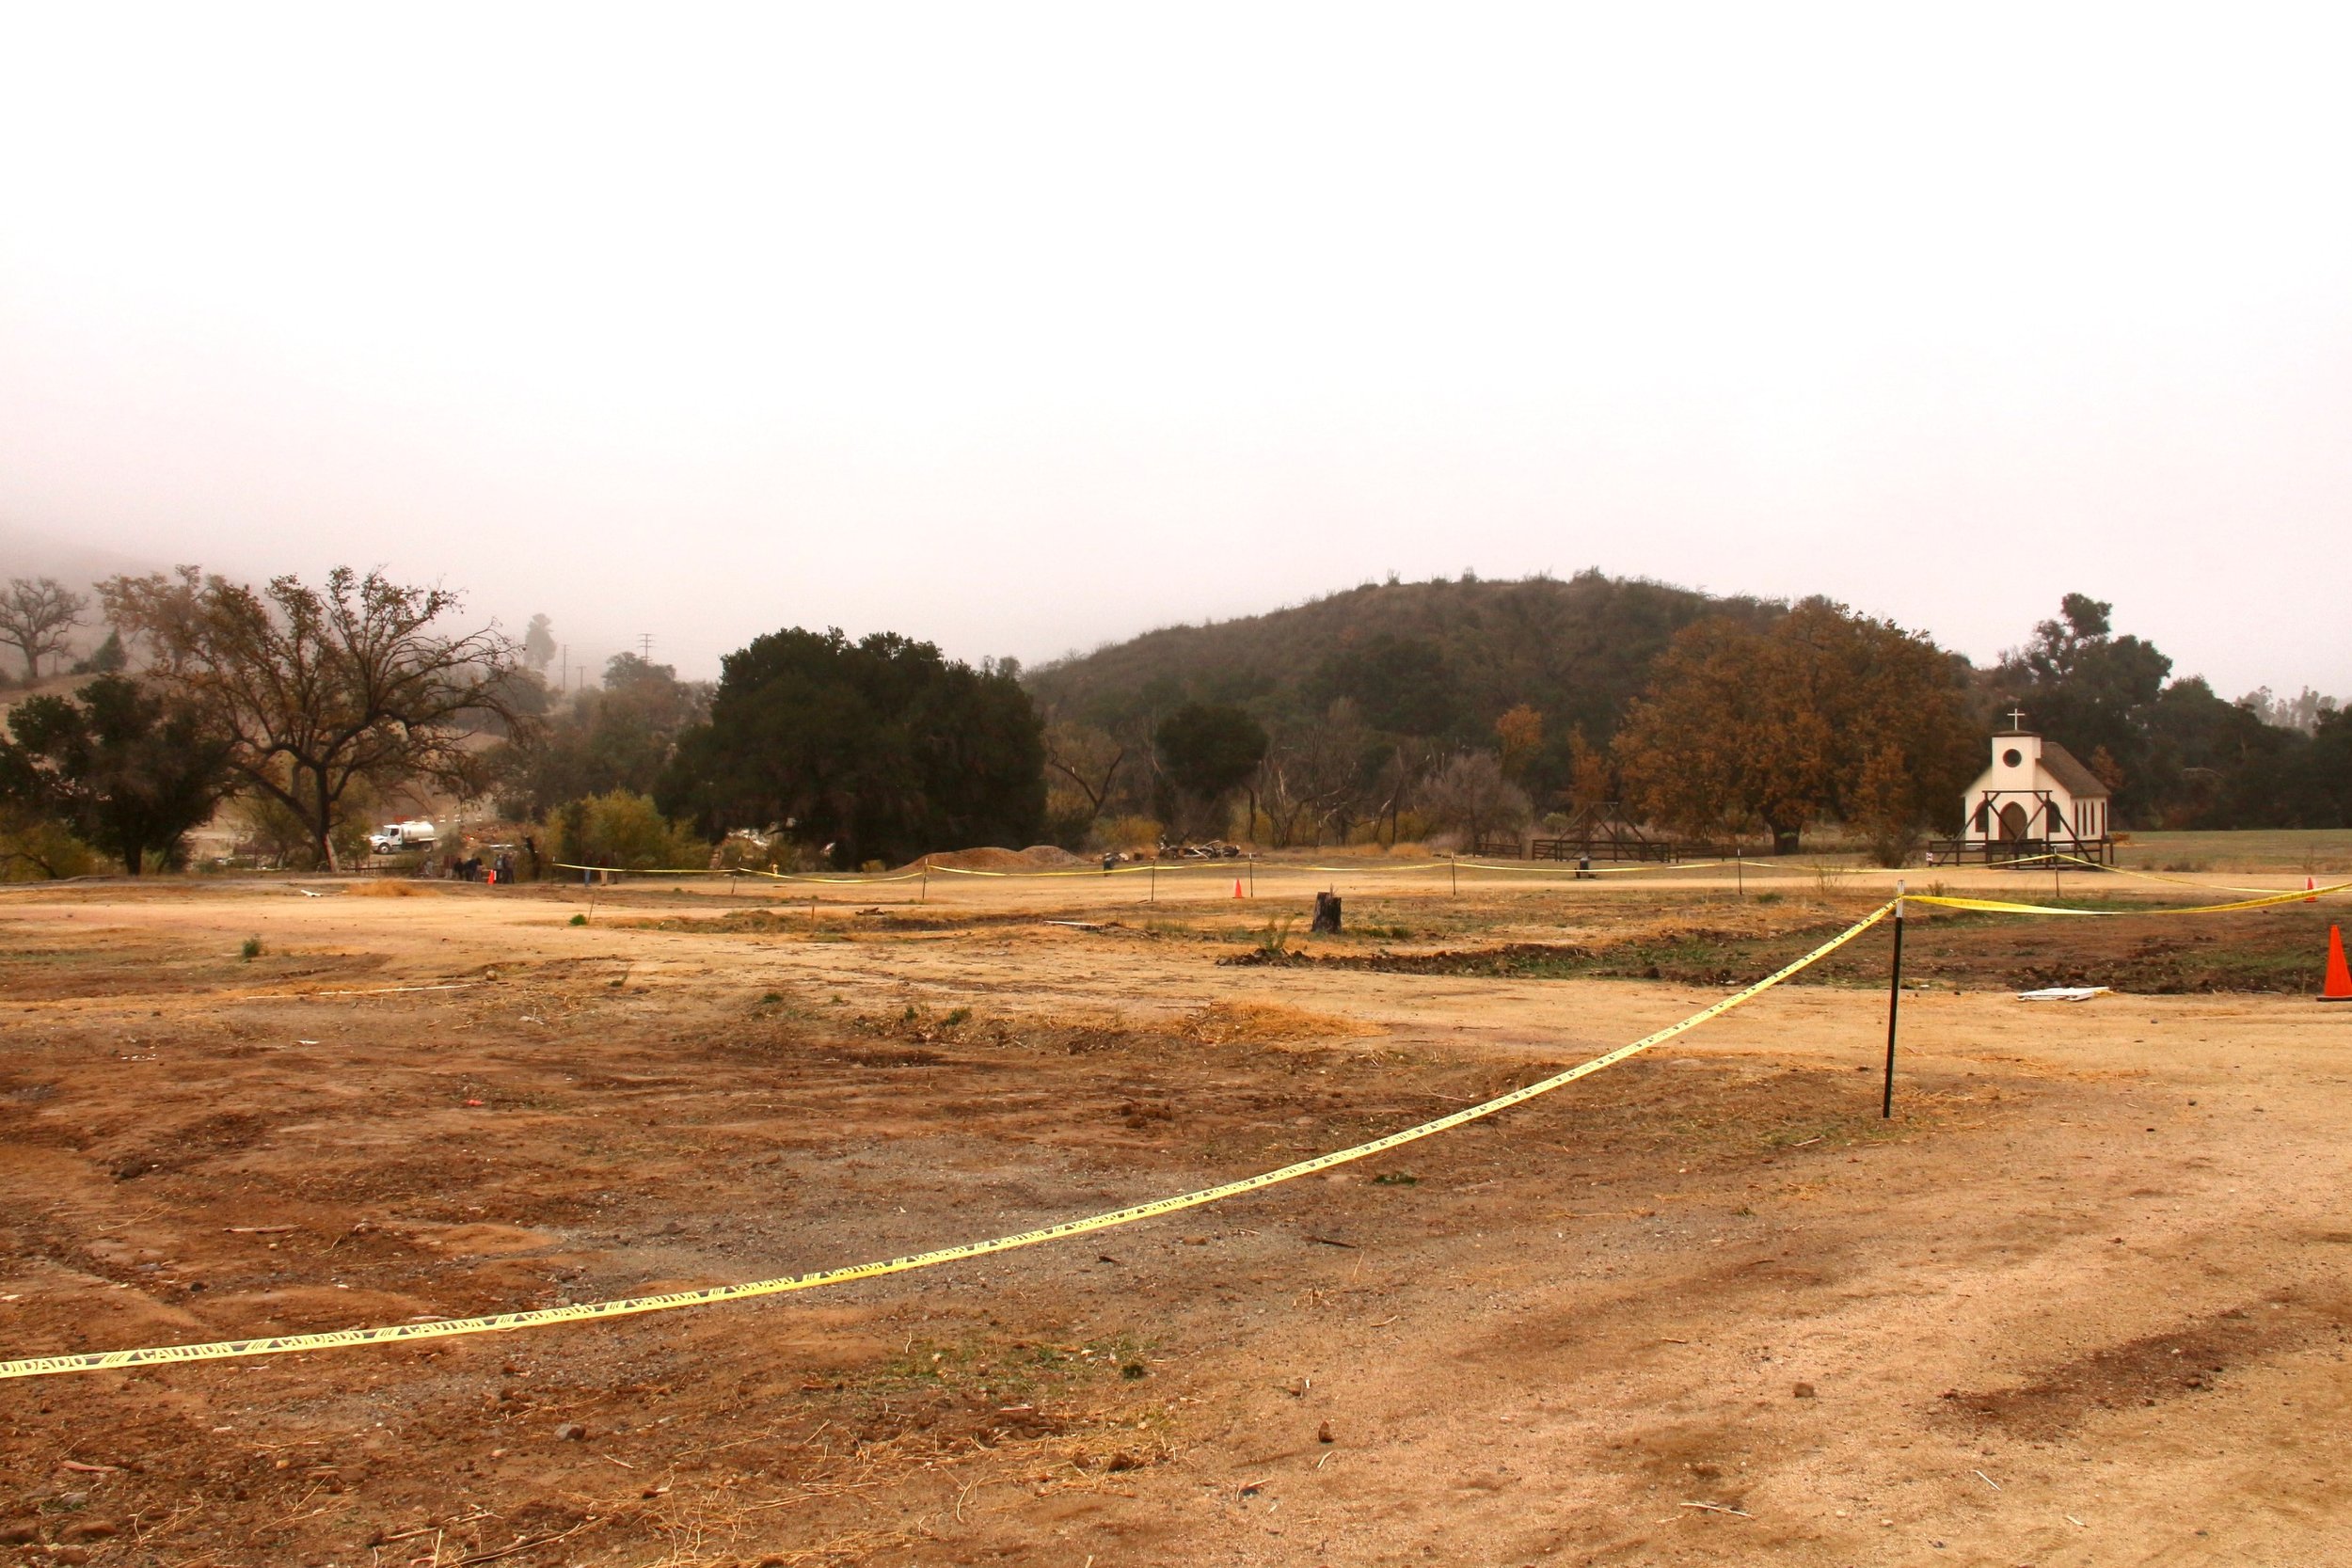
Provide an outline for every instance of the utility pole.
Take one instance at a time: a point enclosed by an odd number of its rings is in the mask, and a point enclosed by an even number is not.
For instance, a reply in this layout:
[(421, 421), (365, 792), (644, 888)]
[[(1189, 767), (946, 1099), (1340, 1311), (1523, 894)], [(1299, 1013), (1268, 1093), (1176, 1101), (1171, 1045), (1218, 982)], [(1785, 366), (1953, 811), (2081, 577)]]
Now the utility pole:
[(652, 644), (654, 640), (653, 635), (648, 632), (639, 634), (638, 641), (640, 644), (640, 658), (649, 662)]

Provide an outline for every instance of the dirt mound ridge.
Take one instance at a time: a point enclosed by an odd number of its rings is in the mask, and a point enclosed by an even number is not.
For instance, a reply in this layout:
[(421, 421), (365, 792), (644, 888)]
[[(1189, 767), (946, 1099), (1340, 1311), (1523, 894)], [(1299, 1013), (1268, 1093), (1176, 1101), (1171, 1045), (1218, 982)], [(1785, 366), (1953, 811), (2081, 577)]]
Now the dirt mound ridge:
[(1017, 851), (996, 847), (988, 847), (936, 853), (927, 857), (932, 868), (1010, 872), (1079, 868), (1091, 863), (1052, 845), (1042, 845)]

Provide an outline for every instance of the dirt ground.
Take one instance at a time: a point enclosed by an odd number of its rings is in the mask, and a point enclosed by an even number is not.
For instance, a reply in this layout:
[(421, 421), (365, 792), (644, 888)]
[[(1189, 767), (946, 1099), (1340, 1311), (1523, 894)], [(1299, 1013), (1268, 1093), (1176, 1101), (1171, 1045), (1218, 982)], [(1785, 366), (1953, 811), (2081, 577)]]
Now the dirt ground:
[[(2295, 992), (2342, 900), (2219, 919), (1915, 920), (1896, 1117), (1879, 1119), (1887, 936), (1868, 933), (1837, 968), (1532, 1104), (1360, 1164), (1136, 1227), (846, 1288), (586, 1326), (0, 1385), (0, 1562), (402, 1565), (713, 1564), (2325, 1564), (2352, 1560), (2352, 1014)], [(1883, 881), (1677, 876), (1594, 882), (1272, 871), (1235, 902), (1228, 874), (827, 886), (773, 898), (719, 885), (499, 890), (323, 881), (14, 889), (0, 896), (0, 1357), (398, 1322), (773, 1276), (1011, 1231), (1251, 1172), (1419, 1121), (1625, 1042), (1691, 1012), (1882, 897)], [(1288, 943), (1333, 962), (1250, 962), (1321, 886), (1343, 884), (1354, 934)], [(2056, 972), (2127, 989), (2075, 1006), (2018, 1002), (2015, 982)], [(2194, 887), (2099, 883), (2101, 897), (2199, 898)]]

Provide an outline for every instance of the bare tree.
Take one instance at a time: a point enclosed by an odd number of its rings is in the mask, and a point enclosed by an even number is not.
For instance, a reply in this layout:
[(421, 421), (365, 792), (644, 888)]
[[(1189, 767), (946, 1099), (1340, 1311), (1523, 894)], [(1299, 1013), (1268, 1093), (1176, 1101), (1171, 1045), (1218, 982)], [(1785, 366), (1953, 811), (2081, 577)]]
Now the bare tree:
[[(1444, 759), (1438, 741), (1422, 737), (1403, 737), (1391, 740), (1374, 765), (1369, 795), (1370, 816), (1376, 835), (1379, 821), (1384, 817), (1389, 821), (1389, 845), (1395, 846), (1401, 815), (1414, 796), (1421, 791)], [(1340, 824), (1343, 842), (1347, 824), (1343, 819)]]
[(1341, 699), (1311, 723), (1288, 725), (1277, 736), (1260, 770), (1257, 791), (1274, 847), (1320, 846), (1329, 832), (1344, 842), (1344, 824), (1359, 803), (1372, 737), (1351, 700)]
[(1046, 767), (1065, 779), (1085, 800), (1090, 819), (1103, 816), (1108, 797), (1131, 749), (1099, 728), (1066, 721), (1051, 724), (1045, 733)]
[(109, 619), (143, 636), (153, 649), (153, 674), (183, 693), (230, 744), (230, 764), (247, 788), (280, 802), (299, 819), (321, 863), (337, 865), (332, 835), (353, 785), (382, 786), (419, 779), (470, 794), (481, 785), (481, 754), (466, 741), (485, 714), (525, 726), (506, 697), (520, 652), (511, 639), (490, 627), (453, 637), (435, 633), (432, 624), (461, 608), (453, 592), (391, 583), (379, 573), (336, 568), (318, 591), (287, 575), (260, 591), (183, 565), (175, 576), (117, 577), (99, 585)]
[(1474, 849), (1480, 838), (1494, 832), (1516, 832), (1523, 829), (1533, 814), (1526, 795), (1505, 778), (1498, 758), (1491, 752), (1476, 752), (1454, 757), (1429, 785), (1423, 806), (1435, 823), (1458, 832), (1465, 846)]
[(44, 577), (33, 579), (12, 578), (5, 595), (0, 595), (0, 641), (18, 649), (25, 660), (27, 681), (39, 679), (40, 659), (65, 650), (71, 629), (79, 624), (89, 601), (87, 595), (72, 593), (55, 578)]

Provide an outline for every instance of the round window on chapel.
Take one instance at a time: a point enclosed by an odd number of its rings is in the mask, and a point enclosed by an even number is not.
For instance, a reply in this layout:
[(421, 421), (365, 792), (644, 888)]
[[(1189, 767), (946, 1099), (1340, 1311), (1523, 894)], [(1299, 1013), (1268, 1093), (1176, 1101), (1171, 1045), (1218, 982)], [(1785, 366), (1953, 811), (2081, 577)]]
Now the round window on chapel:
[(2020, 766), (2022, 762), (2022, 753), (2017, 750), (2012, 748), (2006, 751), (2003, 755), (2004, 766), (2014, 768)]

